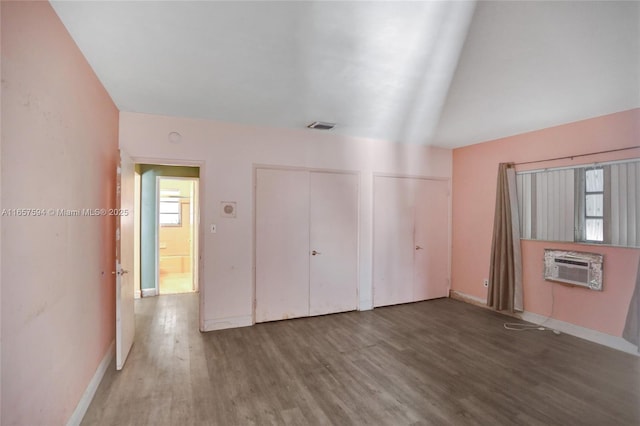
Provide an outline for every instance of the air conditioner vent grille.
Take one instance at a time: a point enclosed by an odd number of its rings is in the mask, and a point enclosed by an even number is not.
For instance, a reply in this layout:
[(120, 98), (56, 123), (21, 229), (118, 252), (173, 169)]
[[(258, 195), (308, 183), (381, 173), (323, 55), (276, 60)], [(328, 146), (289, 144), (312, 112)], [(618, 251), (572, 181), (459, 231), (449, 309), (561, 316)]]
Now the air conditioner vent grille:
[(561, 258), (556, 258), (555, 262), (559, 264), (578, 265), (576, 266), (588, 267), (589, 262), (587, 261), (582, 261), (572, 260)]
[(576, 268), (564, 268), (558, 267), (557, 279), (572, 283), (588, 283), (589, 277), (589, 273), (588, 269)]

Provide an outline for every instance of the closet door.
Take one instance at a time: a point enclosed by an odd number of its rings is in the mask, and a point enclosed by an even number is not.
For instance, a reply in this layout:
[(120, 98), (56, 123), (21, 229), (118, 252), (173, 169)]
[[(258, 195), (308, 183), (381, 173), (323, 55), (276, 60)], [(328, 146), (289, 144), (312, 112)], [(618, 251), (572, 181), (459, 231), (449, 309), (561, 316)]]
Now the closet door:
[(256, 179), (256, 292), (255, 321), (260, 322), (300, 317), (309, 315), (309, 173), (305, 171), (258, 169)]
[(449, 261), (448, 248), (448, 183), (444, 181), (418, 179), (415, 183), (415, 225), (414, 238), (415, 242), (413, 292), (415, 301), (423, 300), (448, 296), (449, 285), (448, 280)]
[(374, 181), (374, 262), (373, 269), (374, 307), (412, 302), (447, 296), (448, 288), (448, 215), (449, 209), (448, 182), (422, 179), (387, 177), (376, 177)]
[(413, 261), (414, 253), (415, 179), (388, 177), (374, 177), (374, 233), (373, 280), (374, 306), (376, 307), (410, 302), (414, 300), (413, 295)]
[(355, 310), (357, 306), (357, 260), (358, 190), (358, 176), (353, 174), (311, 172), (309, 177), (310, 203), (309, 217), (310, 221), (310, 271), (309, 282), (310, 292), (309, 305), (310, 315), (318, 315)]

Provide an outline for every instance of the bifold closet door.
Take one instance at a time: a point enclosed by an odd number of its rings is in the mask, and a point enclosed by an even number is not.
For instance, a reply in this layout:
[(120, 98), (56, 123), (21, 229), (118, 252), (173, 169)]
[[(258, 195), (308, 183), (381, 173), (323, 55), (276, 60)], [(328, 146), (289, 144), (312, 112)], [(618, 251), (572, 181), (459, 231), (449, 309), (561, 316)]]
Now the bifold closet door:
[(310, 315), (318, 315), (355, 310), (357, 306), (357, 260), (358, 190), (358, 176), (353, 174), (311, 172), (309, 177), (310, 187), (310, 271), (309, 283), (310, 293), (309, 305)]
[(390, 177), (374, 177), (374, 256), (373, 261), (374, 283), (374, 307), (413, 302), (413, 293), (414, 220), (415, 212), (415, 179), (409, 179)]
[(448, 296), (449, 284), (448, 280), (449, 272), (448, 237), (448, 214), (449, 208), (448, 185), (447, 181), (416, 179), (415, 186), (415, 209), (414, 232), (415, 249), (414, 254), (414, 272), (413, 287), (414, 300), (424, 300)]
[(270, 321), (354, 310), (357, 306), (357, 274), (358, 176), (351, 174), (269, 169), (257, 169), (256, 176), (256, 294), (255, 317), (256, 322)]
[(449, 210), (448, 183), (444, 181), (422, 179), (387, 177), (376, 177), (374, 183), (374, 307), (383, 306), (417, 301), (447, 296), (448, 288), (448, 215)]
[(256, 293), (255, 322), (261, 322), (309, 316), (309, 173), (305, 171), (264, 169), (258, 169), (256, 177)]

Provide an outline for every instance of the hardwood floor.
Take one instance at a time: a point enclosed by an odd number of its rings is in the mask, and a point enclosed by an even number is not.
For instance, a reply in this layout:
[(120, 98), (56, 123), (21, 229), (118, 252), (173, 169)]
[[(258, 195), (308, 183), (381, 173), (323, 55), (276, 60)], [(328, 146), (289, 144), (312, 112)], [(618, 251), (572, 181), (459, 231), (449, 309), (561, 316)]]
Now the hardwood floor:
[(361, 425), (640, 425), (640, 358), (570, 336), (536, 331), (516, 332), (503, 329), (503, 323), (514, 319), (458, 301), (443, 299), (349, 313), (260, 324), (251, 327), (204, 333), (197, 332), (197, 293), (138, 299), (136, 341), (123, 371), (117, 373), (114, 366), (106, 374), (85, 417), (83, 425)]

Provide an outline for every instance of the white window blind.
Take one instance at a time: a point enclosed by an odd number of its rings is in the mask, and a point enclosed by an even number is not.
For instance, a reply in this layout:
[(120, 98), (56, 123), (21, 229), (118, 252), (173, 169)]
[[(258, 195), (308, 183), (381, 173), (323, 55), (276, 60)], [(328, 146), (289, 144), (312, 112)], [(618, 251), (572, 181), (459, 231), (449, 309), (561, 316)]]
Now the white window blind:
[(608, 226), (610, 231), (610, 243), (616, 245), (636, 247), (640, 246), (640, 162), (629, 162), (631, 163), (613, 164), (609, 166), (610, 178), (609, 192), (610, 206), (610, 214)]
[(574, 234), (574, 170), (570, 169), (563, 170), (545, 171), (532, 174), (518, 174), (517, 180), (521, 233), (521, 238), (555, 241), (572, 241)]
[(517, 174), (517, 185), (521, 231), (521, 237), (527, 239), (555, 241), (604, 243), (617, 246), (640, 247), (640, 160), (634, 159), (595, 165), (524, 172)]
[(536, 221), (537, 239), (555, 241), (563, 241), (572, 240), (574, 235), (574, 169), (549, 171), (536, 174), (536, 184), (537, 214)]
[(517, 174), (516, 178), (517, 184), (518, 203), (520, 220), (520, 230), (521, 238), (528, 239), (535, 239), (535, 220), (532, 215), (535, 215), (532, 212), (535, 205), (535, 175), (531, 174)]
[(161, 198), (159, 205), (159, 221), (160, 225), (166, 225), (175, 226), (181, 224), (181, 206), (179, 198)]

